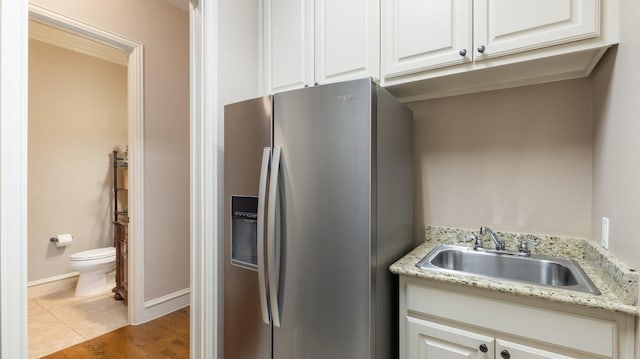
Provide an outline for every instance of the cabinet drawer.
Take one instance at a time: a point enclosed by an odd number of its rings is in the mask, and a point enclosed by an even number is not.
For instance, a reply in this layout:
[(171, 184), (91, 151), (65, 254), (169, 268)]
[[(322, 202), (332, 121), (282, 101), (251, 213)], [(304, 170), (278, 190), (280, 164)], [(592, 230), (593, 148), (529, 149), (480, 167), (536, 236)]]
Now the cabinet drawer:
[(509, 357), (521, 359), (583, 359), (583, 357), (571, 356), (567, 356), (533, 347), (510, 342), (498, 339), (496, 342), (496, 358), (500, 357), (502, 353), (508, 353)]
[(565, 313), (539, 307), (520, 305), (515, 303), (421, 286), (411, 283), (407, 283), (406, 292), (406, 305), (409, 313), (415, 312), (485, 328), (505, 333), (564, 347), (570, 349), (613, 358), (616, 351), (616, 324), (611, 321)]
[(454, 359), (458, 358), (463, 359), (489, 359), (494, 357), (494, 338), (490, 336), (480, 334), (446, 326), (411, 317), (406, 317), (407, 335), (407, 358), (434, 359), (449, 358)]

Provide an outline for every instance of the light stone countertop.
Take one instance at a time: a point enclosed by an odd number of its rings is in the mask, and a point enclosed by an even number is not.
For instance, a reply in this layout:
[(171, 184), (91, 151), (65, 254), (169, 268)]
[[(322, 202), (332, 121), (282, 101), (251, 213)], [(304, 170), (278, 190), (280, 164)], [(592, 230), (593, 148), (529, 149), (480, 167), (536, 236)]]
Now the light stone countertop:
[[(519, 239), (536, 240), (540, 242), (540, 246), (530, 247), (532, 254), (576, 260), (602, 294), (598, 295), (530, 284), (522, 282), (484, 277), (460, 272), (417, 268), (416, 264), (433, 249), (442, 244), (448, 244), (469, 246), (469, 243), (460, 243), (464, 238), (477, 230), (457, 228), (429, 226), (426, 230), (426, 241), (393, 264), (390, 269), (393, 273), (454, 284), (464, 285), (527, 297), (544, 299), (552, 301), (622, 313), (635, 316), (640, 316), (637, 300), (638, 296), (638, 273), (601, 248), (597, 247), (587, 240), (578, 238), (501, 232), (496, 232), (507, 244), (507, 250), (514, 250)], [(493, 248), (493, 243), (485, 238), (486, 248)]]

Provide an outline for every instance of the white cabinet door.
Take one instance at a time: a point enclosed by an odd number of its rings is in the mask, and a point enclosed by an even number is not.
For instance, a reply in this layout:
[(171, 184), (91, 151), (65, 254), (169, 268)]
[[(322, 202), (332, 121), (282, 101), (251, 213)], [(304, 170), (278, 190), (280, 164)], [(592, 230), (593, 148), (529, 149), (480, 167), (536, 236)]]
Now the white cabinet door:
[(406, 317), (406, 327), (407, 339), (406, 347), (407, 359), (485, 359), (494, 358), (494, 339), (491, 337), (450, 327), (411, 317)]
[[(474, 60), (480, 60), (560, 44), (599, 36), (600, 22), (600, 0), (474, 0)], [(484, 47), (483, 52), (478, 51), (480, 47)]]
[(383, 77), (388, 78), (472, 61), (472, 0), (382, 0), (382, 47)]
[(379, 79), (379, 0), (316, 0), (315, 5), (315, 81), (319, 83), (326, 83), (371, 76)]
[(268, 93), (278, 92), (302, 87), (313, 84), (313, 7), (313, 0), (265, 0), (265, 22), (264, 26), (265, 38), (264, 50), (265, 68), (265, 86)]
[(578, 356), (567, 356), (531, 347), (498, 339), (496, 341), (496, 358), (510, 359), (508, 358), (519, 359), (571, 359), (586, 358), (582, 355)]

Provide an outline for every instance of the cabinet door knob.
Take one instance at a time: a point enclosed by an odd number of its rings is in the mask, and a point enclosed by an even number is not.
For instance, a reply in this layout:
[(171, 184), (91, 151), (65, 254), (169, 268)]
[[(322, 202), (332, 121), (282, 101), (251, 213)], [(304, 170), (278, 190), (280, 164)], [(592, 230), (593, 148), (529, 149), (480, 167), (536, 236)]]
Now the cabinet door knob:
[(459, 51), (459, 55), (463, 57), (465, 57), (467, 53), (467, 50), (466, 49), (462, 49)]
[(482, 45), (478, 47), (477, 51), (480, 53), (484, 53), (485, 49), (486, 49), (484, 45)]
[(501, 358), (505, 359), (509, 359), (510, 357), (510, 352), (509, 354), (508, 350), (503, 350), (501, 353)]
[(481, 352), (486, 353), (488, 352), (488, 348), (486, 344), (481, 344), (479, 347), (479, 349)]

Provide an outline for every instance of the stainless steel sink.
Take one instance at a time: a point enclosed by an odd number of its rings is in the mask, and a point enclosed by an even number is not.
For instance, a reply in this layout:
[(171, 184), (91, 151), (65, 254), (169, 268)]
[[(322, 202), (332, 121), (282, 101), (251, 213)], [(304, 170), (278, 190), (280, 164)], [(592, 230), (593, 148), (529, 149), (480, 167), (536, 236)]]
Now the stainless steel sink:
[(576, 261), (549, 257), (536, 256), (524, 257), (511, 252), (482, 250), (474, 250), (468, 247), (448, 245), (441, 245), (433, 250), (422, 259), (416, 266), (425, 269), (431, 269), (449, 271), (458, 271), (475, 275), (519, 281), (545, 286), (555, 287), (599, 295), (599, 291), (584, 272)]

